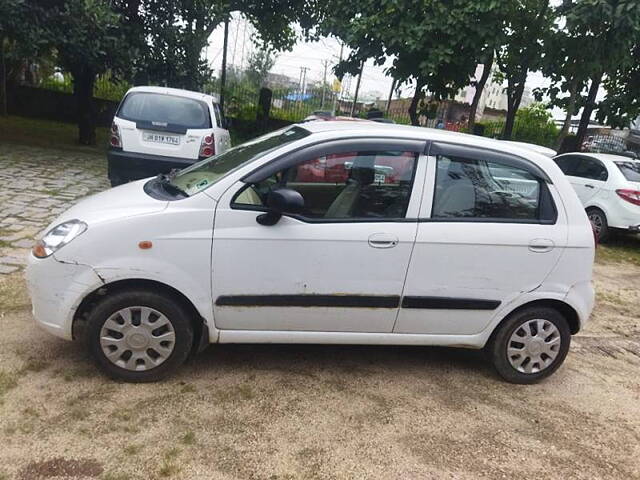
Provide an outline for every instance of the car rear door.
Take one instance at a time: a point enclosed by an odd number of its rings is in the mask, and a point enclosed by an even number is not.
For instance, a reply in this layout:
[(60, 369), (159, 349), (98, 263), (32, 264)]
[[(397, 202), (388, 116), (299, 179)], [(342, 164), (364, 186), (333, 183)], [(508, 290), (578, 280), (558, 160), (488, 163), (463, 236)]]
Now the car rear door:
[(537, 289), (556, 264), (566, 243), (567, 227), (563, 208), (556, 208), (560, 201), (554, 187), (544, 172), (525, 159), (489, 150), (452, 144), (434, 143), (430, 150), (426, 183), (416, 241), (408, 273), (400, 312), (394, 332), (403, 333), (472, 335), (486, 328), (499, 309), (514, 301), (522, 294)]
[[(212, 270), (215, 322), (217, 328), (225, 330), (332, 331), (337, 332), (391, 332), (397, 315), (400, 298), (417, 230), (417, 217), (425, 175), (424, 141), (359, 139), (316, 145), (290, 155), (257, 172), (228, 190), (219, 201), (215, 220)], [(298, 215), (283, 215), (275, 225), (263, 226), (255, 219), (265, 211), (264, 202), (269, 190), (283, 187), (298, 190), (305, 199), (305, 211)], [(382, 158), (386, 169), (399, 169), (393, 181), (382, 181), (375, 170)]]

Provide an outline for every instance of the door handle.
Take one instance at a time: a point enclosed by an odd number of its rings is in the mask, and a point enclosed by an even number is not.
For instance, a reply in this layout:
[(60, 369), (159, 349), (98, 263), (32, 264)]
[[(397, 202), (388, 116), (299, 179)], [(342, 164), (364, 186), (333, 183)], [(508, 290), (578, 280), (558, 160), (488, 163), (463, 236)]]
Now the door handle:
[(552, 240), (548, 239), (540, 238), (542, 239), (533, 239), (529, 244), (529, 250), (535, 253), (545, 253), (550, 251), (554, 249), (555, 245)]
[(394, 235), (383, 233), (377, 233), (369, 236), (368, 241), (369, 246), (376, 248), (392, 248), (396, 246), (399, 242), (398, 238)]
[(587, 188), (594, 189), (595, 187), (593, 185), (589, 184), (585, 184), (586, 189)]

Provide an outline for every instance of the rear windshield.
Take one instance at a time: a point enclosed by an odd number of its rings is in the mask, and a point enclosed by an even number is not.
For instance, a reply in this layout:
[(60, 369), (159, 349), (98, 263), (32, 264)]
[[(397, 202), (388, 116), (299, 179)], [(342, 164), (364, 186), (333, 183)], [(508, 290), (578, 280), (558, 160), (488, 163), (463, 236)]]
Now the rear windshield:
[(191, 129), (202, 129), (211, 127), (211, 121), (208, 108), (206, 103), (195, 99), (157, 93), (133, 92), (127, 95), (119, 109), (117, 116), (123, 119), (138, 122), (159, 122)]
[(617, 161), (616, 164), (627, 180), (635, 182), (640, 182), (640, 162), (631, 162)]

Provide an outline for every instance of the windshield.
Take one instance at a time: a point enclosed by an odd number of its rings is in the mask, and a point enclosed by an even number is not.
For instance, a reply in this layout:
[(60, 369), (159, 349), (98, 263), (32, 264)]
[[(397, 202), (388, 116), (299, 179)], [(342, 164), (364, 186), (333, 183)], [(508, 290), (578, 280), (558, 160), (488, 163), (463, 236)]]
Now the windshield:
[(635, 182), (640, 182), (640, 162), (629, 162), (617, 161), (616, 164), (627, 180)]
[(207, 188), (232, 171), (247, 163), (262, 157), (273, 150), (284, 145), (308, 136), (310, 132), (302, 128), (297, 127), (288, 127), (268, 134), (230, 149), (209, 159), (197, 163), (177, 173), (175, 177), (171, 179), (170, 183), (190, 196)]
[(188, 129), (203, 129), (211, 127), (209, 111), (206, 103), (195, 99), (157, 93), (133, 92), (127, 95), (117, 114), (122, 119), (143, 123), (156, 122), (165, 123), (169, 125), (178, 125)]

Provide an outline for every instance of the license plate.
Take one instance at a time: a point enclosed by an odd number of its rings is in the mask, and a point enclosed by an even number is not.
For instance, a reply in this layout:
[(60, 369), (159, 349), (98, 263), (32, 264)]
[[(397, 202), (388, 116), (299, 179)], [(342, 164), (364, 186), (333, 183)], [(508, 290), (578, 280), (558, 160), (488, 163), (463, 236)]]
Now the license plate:
[(386, 178), (385, 174), (377, 173), (376, 173), (374, 177), (374, 182), (377, 183), (385, 183), (386, 179)]
[(174, 145), (180, 145), (180, 137), (178, 136), (169, 135), (152, 133), (148, 133), (144, 132), (143, 135), (143, 140), (149, 142), (160, 143)]

